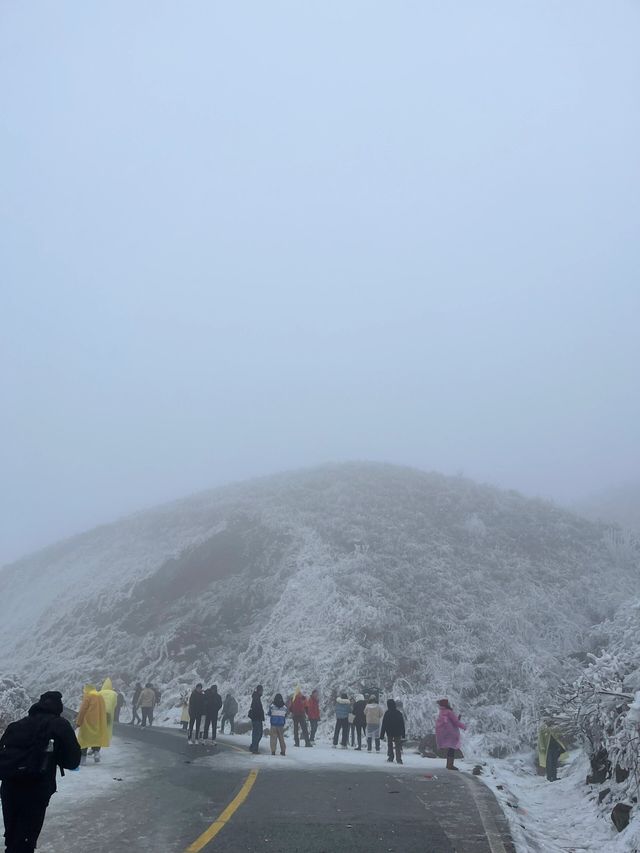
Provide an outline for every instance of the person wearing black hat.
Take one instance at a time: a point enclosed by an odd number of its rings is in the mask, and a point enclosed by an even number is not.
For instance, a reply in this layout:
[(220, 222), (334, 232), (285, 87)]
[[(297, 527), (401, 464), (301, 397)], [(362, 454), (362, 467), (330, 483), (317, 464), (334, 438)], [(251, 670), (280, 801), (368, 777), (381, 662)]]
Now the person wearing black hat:
[(33, 853), (44, 822), (46, 810), (51, 796), (57, 790), (56, 773), (58, 766), (64, 776), (64, 769), (75, 770), (80, 765), (81, 751), (71, 724), (61, 716), (63, 709), (61, 692), (51, 691), (41, 694), (40, 700), (31, 707), (26, 717), (9, 725), (0, 740), (0, 793), (5, 831), (6, 853)]

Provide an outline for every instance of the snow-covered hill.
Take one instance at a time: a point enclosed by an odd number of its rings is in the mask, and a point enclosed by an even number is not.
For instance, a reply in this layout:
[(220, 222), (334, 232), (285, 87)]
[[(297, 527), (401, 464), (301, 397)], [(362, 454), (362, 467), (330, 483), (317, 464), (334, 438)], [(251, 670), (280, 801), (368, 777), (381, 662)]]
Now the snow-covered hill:
[(84, 680), (110, 674), (126, 685), (139, 677), (175, 687), (199, 676), (246, 695), (254, 682), (263, 681), (267, 692), (295, 685), (319, 686), (326, 701), (335, 689), (358, 687), (363, 680), (403, 698), (413, 732), (423, 731), (433, 720), (433, 700), (448, 693), (489, 746), (514, 746), (533, 722), (538, 701), (572, 670), (571, 655), (580, 651), (591, 626), (612, 614), (638, 580), (637, 553), (613, 546), (604, 526), (580, 518), (550, 504), (460, 479), (386, 465), (353, 463), (271, 477), (205, 493), (104, 526), (6, 567), (0, 574), (0, 665), (17, 671), (34, 693), (57, 684), (76, 694)]

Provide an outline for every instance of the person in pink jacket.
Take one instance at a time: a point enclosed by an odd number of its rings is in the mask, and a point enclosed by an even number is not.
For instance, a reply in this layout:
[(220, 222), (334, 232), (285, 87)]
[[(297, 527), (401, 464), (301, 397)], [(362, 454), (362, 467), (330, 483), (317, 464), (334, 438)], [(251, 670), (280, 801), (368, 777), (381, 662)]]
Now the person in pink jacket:
[(440, 699), (437, 704), (439, 705), (440, 709), (435, 728), (438, 749), (447, 749), (446, 769), (451, 770), (457, 770), (458, 768), (454, 766), (455, 751), (460, 748), (461, 739), (460, 730), (466, 728), (459, 718), (454, 712), (449, 703), (448, 699)]

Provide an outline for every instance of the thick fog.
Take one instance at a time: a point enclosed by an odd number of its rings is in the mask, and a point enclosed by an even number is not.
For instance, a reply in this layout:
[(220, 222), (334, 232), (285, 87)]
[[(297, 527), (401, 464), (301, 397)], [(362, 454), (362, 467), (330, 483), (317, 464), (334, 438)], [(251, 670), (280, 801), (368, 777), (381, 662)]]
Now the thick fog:
[(515, 2), (259, 2), (5, 3), (0, 6), (0, 78), (1, 442), (0, 561), (139, 508), (231, 480), (333, 460), (381, 459), (468, 476), (564, 501), (640, 476), (638, 375), (640, 287), (640, 7), (635, 2), (583, 0)]

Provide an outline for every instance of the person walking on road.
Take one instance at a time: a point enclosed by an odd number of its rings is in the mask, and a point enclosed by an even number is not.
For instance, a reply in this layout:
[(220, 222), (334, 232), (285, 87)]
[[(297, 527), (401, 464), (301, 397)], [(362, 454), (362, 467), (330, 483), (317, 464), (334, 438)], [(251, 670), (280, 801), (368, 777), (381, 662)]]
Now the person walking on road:
[[(205, 711), (205, 700), (202, 683), (197, 683), (190, 696), (188, 705), (189, 715), (188, 740), (188, 744), (198, 743), (200, 736), (200, 729), (203, 715)], [(194, 725), (195, 727), (195, 742), (193, 738)]]
[(26, 717), (9, 725), (0, 740), (0, 791), (7, 853), (33, 853), (43, 826), (46, 812), (51, 797), (56, 791), (56, 768), (75, 770), (80, 764), (81, 750), (70, 723), (62, 717), (63, 707), (61, 692), (51, 691), (42, 694), (38, 702), (31, 706)]
[(252, 723), (252, 739), (249, 751), (254, 754), (258, 754), (260, 741), (263, 735), (265, 716), (261, 699), (263, 692), (263, 686), (258, 684), (252, 695), (251, 705), (248, 716)]
[(336, 720), (333, 739), (333, 747), (336, 748), (341, 737), (341, 747), (346, 750), (349, 736), (349, 717), (351, 706), (350, 701), (345, 691), (336, 698), (335, 710)]
[(402, 741), (405, 737), (405, 726), (404, 717), (401, 711), (397, 709), (394, 699), (387, 699), (387, 710), (382, 718), (381, 737), (387, 737), (387, 761), (393, 763), (395, 750), (395, 759), (397, 764), (403, 764), (402, 757)]
[(320, 718), (320, 711), (318, 690), (314, 688), (307, 702), (307, 715), (310, 726), (310, 739), (311, 743), (315, 743), (315, 737)]
[(132, 700), (132, 719), (129, 724), (134, 725), (136, 722), (141, 723), (141, 718), (138, 712), (140, 695), (142, 691), (142, 686), (139, 681), (135, 686), (133, 695)]
[(91, 683), (84, 687), (83, 695), (76, 721), (76, 726), (78, 730), (77, 739), (81, 748), (81, 763), (86, 765), (88, 749), (90, 749), (95, 763), (99, 763), (101, 747), (108, 745), (107, 734), (107, 717), (104, 699)]
[(376, 699), (375, 695), (370, 695), (368, 702), (365, 707), (366, 732), (367, 742), (367, 751), (371, 753), (373, 741), (375, 740), (375, 748), (376, 752), (380, 752), (380, 725), (383, 714), (383, 711)]
[(466, 729), (466, 726), (461, 722), (460, 717), (455, 714), (447, 698), (438, 700), (439, 709), (439, 714), (436, 723), (435, 730), (438, 749), (447, 749), (446, 765), (446, 769), (451, 770), (458, 770), (454, 765), (455, 752), (460, 748), (461, 742), (460, 730)]
[(224, 728), (227, 721), (230, 723), (230, 734), (234, 735), (234, 723), (238, 708), (238, 703), (231, 693), (227, 693), (222, 708), (222, 713), (220, 727), (220, 733), (224, 733)]
[(149, 682), (141, 692), (139, 700), (139, 706), (141, 711), (142, 719), (141, 726), (146, 727), (147, 723), (151, 727), (153, 723), (153, 715), (154, 708), (157, 703), (157, 693)]
[(268, 712), (270, 725), (270, 746), (272, 755), (276, 755), (276, 747), (279, 742), (280, 748), (280, 753), (283, 757), (286, 752), (286, 746), (283, 732), (286, 718), (288, 711), (282, 695), (278, 692), (274, 698), (272, 703), (269, 708)]
[(356, 695), (352, 710), (354, 718), (354, 724), (357, 741), (357, 745), (356, 750), (361, 750), (362, 746), (362, 736), (366, 728), (366, 718), (365, 713), (366, 701), (363, 694)]
[(217, 685), (215, 684), (204, 692), (204, 702), (205, 718), (203, 738), (205, 741), (208, 739), (209, 729), (211, 725), (211, 741), (216, 740), (217, 733), (218, 717), (219, 712), (222, 705), (222, 699), (217, 689)]
[(301, 730), (307, 748), (312, 746), (310, 739), (307, 725), (306, 714), (307, 698), (302, 692), (298, 686), (295, 691), (291, 702), (290, 709), (293, 721), (294, 731), (294, 746), (299, 748), (300, 742), (300, 732)]

